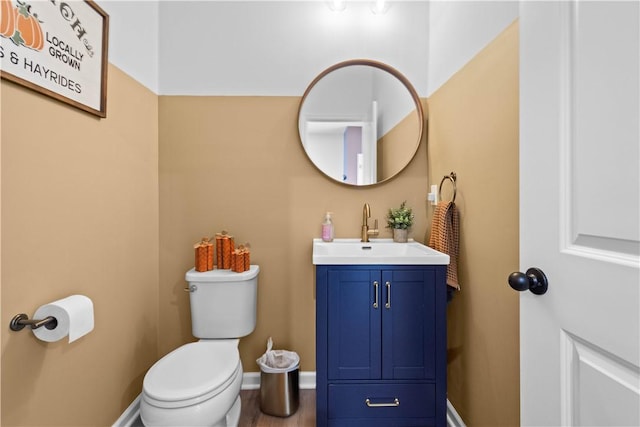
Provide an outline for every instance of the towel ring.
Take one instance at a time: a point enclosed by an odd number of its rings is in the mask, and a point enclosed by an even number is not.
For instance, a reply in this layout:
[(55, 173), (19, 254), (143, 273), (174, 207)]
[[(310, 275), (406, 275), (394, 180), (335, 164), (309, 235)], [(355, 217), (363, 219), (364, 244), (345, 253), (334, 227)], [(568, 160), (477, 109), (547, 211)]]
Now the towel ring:
[(452, 203), (455, 201), (457, 190), (456, 184), (457, 176), (455, 172), (451, 172), (449, 175), (445, 175), (442, 179), (439, 186), (439, 193), (438, 195), (441, 200), (442, 198), (442, 186), (443, 184), (447, 179), (451, 181), (453, 186), (453, 194), (452, 198), (450, 202)]

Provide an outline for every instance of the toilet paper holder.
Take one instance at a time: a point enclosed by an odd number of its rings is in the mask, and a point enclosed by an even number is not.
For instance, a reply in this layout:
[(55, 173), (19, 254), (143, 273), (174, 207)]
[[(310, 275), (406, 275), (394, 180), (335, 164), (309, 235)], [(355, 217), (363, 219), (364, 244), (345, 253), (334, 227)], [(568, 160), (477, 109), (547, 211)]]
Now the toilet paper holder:
[(47, 329), (51, 330), (56, 328), (58, 323), (56, 318), (52, 316), (49, 316), (43, 319), (38, 320), (34, 319), (29, 319), (28, 315), (24, 313), (20, 313), (13, 317), (10, 323), (10, 329), (13, 331), (18, 331), (22, 330), (26, 326), (30, 326), (32, 330), (37, 329), (43, 326)]

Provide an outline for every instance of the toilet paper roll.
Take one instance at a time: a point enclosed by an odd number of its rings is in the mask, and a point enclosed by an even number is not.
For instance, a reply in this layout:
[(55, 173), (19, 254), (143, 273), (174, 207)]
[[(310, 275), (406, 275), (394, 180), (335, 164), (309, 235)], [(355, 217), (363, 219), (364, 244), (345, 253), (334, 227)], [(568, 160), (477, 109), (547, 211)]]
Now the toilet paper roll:
[(33, 316), (34, 319), (43, 319), (49, 316), (55, 317), (57, 321), (57, 326), (53, 329), (48, 329), (44, 326), (32, 330), (35, 336), (42, 341), (51, 342), (56, 342), (69, 335), (69, 344), (92, 331), (94, 327), (94, 322), (93, 303), (88, 297), (81, 295), (73, 295), (66, 298), (61, 299), (42, 306), (37, 309)]

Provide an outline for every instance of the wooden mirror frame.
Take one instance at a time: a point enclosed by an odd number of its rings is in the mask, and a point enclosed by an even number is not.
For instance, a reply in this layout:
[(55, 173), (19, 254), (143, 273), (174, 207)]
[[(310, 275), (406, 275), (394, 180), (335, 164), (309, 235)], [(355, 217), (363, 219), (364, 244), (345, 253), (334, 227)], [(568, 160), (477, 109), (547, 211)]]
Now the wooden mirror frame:
[[(408, 79), (396, 69), (384, 63), (378, 61), (366, 59), (355, 59), (341, 62), (333, 65), (321, 72), (308, 86), (303, 95), (298, 108), (298, 124), (299, 136), (302, 147), (309, 160), (315, 168), (332, 181), (345, 185), (353, 187), (368, 187), (387, 182), (397, 176), (408, 166), (415, 156), (418, 150), (422, 138), (425, 125), (424, 113), (420, 99), (416, 91)], [(417, 140), (415, 144), (415, 149), (410, 154), (405, 164), (388, 176), (384, 176), (382, 180), (369, 184), (357, 184), (347, 183), (339, 180), (330, 175), (319, 167), (310, 156), (305, 146), (301, 125), (301, 117), (304, 105), (308, 98), (311, 92), (321, 80), (334, 71), (351, 66), (366, 66), (373, 67), (388, 73), (397, 79), (407, 90), (414, 104), (418, 119)]]

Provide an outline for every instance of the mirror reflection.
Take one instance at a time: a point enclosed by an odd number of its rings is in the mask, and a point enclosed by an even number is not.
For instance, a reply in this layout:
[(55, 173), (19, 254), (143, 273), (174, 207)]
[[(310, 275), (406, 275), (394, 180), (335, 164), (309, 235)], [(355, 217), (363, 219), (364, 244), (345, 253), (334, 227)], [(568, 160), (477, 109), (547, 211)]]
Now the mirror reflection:
[(344, 184), (361, 186), (371, 185), (385, 181), (395, 176), (407, 166), (417, 151), (422, 134), (423, 124), (423, 110), (417, 94), (407, 79), (396, 70), (383, 63), (366, 60), (353, 60), (337, 64), (322, 72), (309, 86), (302, 99), (299, 110), (298, 124), (301, 141), (306, 154), (314, 165), (327, 176)]

